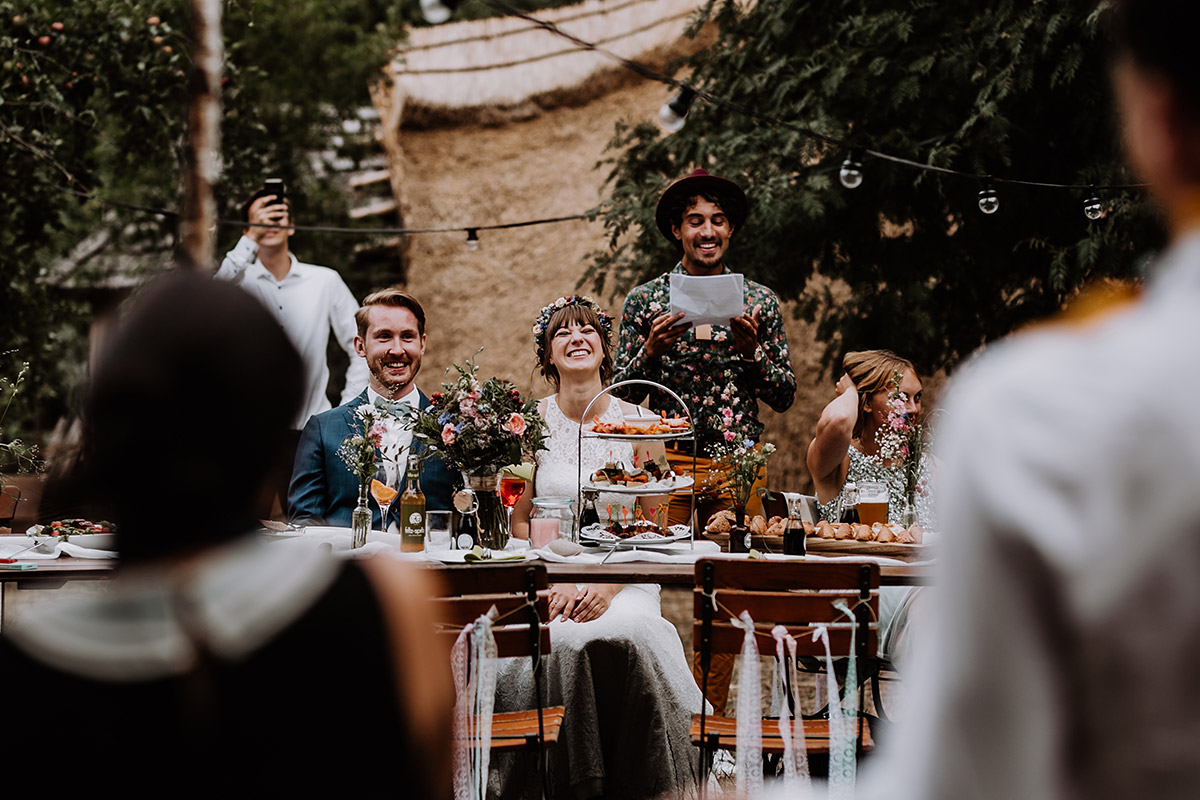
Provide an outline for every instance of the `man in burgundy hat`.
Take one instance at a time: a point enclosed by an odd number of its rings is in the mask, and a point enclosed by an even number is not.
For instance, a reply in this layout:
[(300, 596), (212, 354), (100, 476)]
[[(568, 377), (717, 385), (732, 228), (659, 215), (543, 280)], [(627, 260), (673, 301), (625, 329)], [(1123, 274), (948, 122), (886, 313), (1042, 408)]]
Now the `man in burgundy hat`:
[[(632, 379), (654, 380), (679, 394), (692, 413), (699, 448), (696, 467), (697, 515), (702, 526), (716, 510), (732, 505), (726, 494), (702, 489), (711, 485), (712, 451), (717, 444), (740, 445), (748, 441), (757, 444), (764, 428), (757, 413), (759, 400), (781, 413), (794, 402), (796, 384), (777, 296), (764, 285), (744, 280), (743, 315), (730, 319), (728, 325), (693, 325), (681, 322), (684, 313), (670, 313), (670, 274), (709, 276), (732, 273), (724, 258), (734, 233), (742, 228), (748, 213), (747, 197), (737, 184), (699, 169), (668, 187), (657, 204), (656, 223), (662, 234), (682, 252), (674, 269), (632, 290), (624, 303), (617, 351), (615, 382)], [(641, 402), (649, 392), (651, 409), (671, 414), (679, 411), (677, 403), (668, 394), (637, 385), (618, 391), (628, 401)], [(692, 445), (668, 445), (668, 458), (676, 471), (692, 471)], [(671, 524), (687, 522), (691, 507), (691, 497), (672, 497), (669, 516)], [(723, 696), (709, 698), (723, 706)], [(759, 504), (755, 493), (751, 506)]]
[[(670, 314), (670, 274), (709, 276), (732, 273), (724, 258), (734, 233), (742, 228), (749, 209), (746, 196), (737, 184), (699, 169), (668, 187), (657, 204), (656, 223), (662, 234), (682, 252), (673, 270), (633, 289), (623, 307), (614, 381), (642, 379), (658, 382), (680, 395), (692, 413), (700, 447), (697, 486), (704, 485), (714, 445), (758, 442), (764, 427), (757, 416), (759, 399), (780, 413), (792, 405), (797, 388), (777, 296), (767, 287), (749, 280), (744, 280), (744, 313), (727, 324), (694, 326), (680, 322), (684, 313)], [(698, 497), (699, 520), (703, 525), (711, 513), (730, 502), (720, 495)], [(679, 411), (676, 402), (663, 392), (651, 391), (650, 408), (670, 414)], [(672, 500), (671, 523), (686, 522), (691, 500), (683, 497)], [(667, 456), (691, 471), (691, 445), (681, 445)], [(622, 396), (635, 403), (647, 396), (647, 388), (633, 385)]]

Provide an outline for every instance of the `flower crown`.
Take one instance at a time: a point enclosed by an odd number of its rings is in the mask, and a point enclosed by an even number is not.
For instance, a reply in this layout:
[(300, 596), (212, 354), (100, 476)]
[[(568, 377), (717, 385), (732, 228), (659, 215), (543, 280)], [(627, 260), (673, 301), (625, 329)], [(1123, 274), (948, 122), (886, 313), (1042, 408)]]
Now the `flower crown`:
[(589, 296), (574, 295), (569, 297), (559, 297), (552, 303), (542, 308), (533, 326), (532, 331), (539, 363), (543, 360), (545, 345), (545, 334), (554, 313), (561, 309), (571, 305), (577, 305), (592, 310), (597, 316), (606, 337), (611, 337), (612, 331), (612, 317), (606, 312)]

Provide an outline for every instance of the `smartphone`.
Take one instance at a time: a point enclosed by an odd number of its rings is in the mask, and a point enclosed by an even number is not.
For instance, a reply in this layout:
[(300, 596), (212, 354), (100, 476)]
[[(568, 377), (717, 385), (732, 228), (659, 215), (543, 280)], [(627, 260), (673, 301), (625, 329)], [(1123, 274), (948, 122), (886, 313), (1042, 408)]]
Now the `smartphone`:
[(277, 203), (286, 201), (286, 187), (282, 179), (276, 178), (267, 178), (264, 182), (263, 188), (265, 193), (275, 195)]

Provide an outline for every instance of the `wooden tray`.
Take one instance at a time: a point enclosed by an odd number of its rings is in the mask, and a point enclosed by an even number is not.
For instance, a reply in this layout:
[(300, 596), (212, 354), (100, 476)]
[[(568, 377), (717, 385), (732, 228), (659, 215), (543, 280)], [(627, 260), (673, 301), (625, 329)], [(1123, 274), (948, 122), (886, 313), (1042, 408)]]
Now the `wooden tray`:
[[(892, 558), (909, 562), (918, 562), (928, 560), (931, 556), (928, 546), (916, 544), (883, 543), (852, 540), (824, 539), (810, 535), (806, 540), (806, 549), (808, 553), (827, 555), (863, 555)], [(753, 535), (751, 541), (754, 548), (765, 552), (782, 553), (782, 537)], [(701, 536), (719, 544), (724, 552), (728, 550), (728, 533), (702, 533)]]

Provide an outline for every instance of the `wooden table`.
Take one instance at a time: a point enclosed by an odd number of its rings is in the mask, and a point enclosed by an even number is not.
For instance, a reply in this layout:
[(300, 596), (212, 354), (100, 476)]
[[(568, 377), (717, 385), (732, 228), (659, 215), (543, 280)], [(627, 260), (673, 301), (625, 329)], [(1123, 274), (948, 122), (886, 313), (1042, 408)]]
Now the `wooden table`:
[[(691, 586), (694, 581), (694, 563), (628, 562), (589, 564), (542, 562), (545, 566), (552, 581), (583, 583), (657, 583), (662, 585)], [(6, 592), (11, 588), (28, 589), (57, 589), (68, 581), (83, 580), (102, 580), (111, 578), (117, 565), (116, 559), (85, 559), (64, 556), (56, 559), (32, 561), (38, 568), (31, 570), (0, 569), (0, 630), (3, 625)], [(929, 583), (929, 569), (925, 565), (881, 565), (881, 585), (890, 586), (923, 585)], [(473, 570), (473, 566), (445, 568)]]

